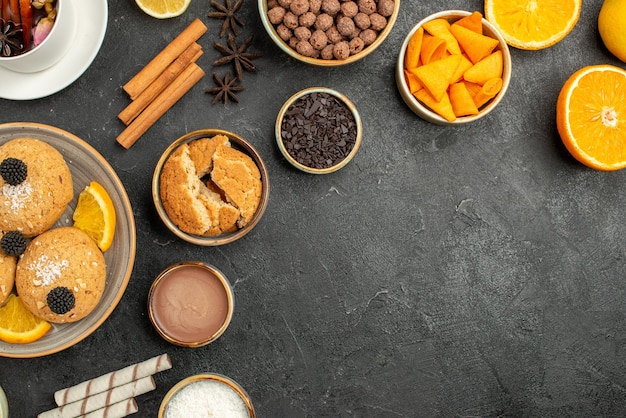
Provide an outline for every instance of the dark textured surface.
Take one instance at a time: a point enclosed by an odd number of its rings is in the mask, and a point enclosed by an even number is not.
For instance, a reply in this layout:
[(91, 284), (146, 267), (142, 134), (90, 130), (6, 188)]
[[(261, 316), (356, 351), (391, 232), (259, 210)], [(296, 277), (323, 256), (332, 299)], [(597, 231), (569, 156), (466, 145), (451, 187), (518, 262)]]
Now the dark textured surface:
[[(0, 383), (9, 398), (11, 417), (31, 417), (54, 406), (52, 394), (56, 390), (165, 352), (171, 355), (175, 367), (156, 376), (157, 390), (137, 398), (140, 417), (155, 416), (162, 397), (180, 379), (199, 372), (218, 372), (237, 380), (250, 394), (260, 417), (414, 417), (521, 416), (581, 417), (626, 415), (625, 172), (603, 173), (584, 168), (567, 154), (555, 129), (555, 103), (560, 88), (569, 75), (586, 64), (609, 63), (625, 67), (605, 50), (598, 36), (596, 20), (601, 1), (585, 1), (579, 23), (564, 41), (544, 51), (513, 51), (513, 79), (506, 97), (492, 114), (471, 125), (453, 128), (431, 125), (411, 113), (396, 90), (393, 73), (398, 49), (406, 32), (427, 14), (446, 9), (483, 10), (482, 1), (402, 1), (401, 15), (386, 43), (364, 60), (344, 68), (323, 69), (306, 66), (284, 56), (263, 31), (254, 0), (246, 0), (240, 12), (247, 24), (240, 35), (256, 34), (250, 50), (263, 53), (257, 74), (246, 73), (239, 104), (211, 105), (210, 78), (221, 21), (205, 18), (211, 9), (207, 0), (194, 0), (184, 16), (162, 22), (144, 15), (132, 1), (109, 0), (109, 24), (104, 44), (92, 66), (76, 83), (48, 98), (26, 102), (0, 101), (0, 122), (31, 121), (50, 124), (72, 132), (93, 145), (111, 162), (127, 189), (136, 216), (138, 248), (134, 273), (121, 303), (101, 328), (76, 346), (47, 357), (27, 360), (0, 358)], [(185, 132), (206, 127), (229, 129), (251, 140), (266, 160), (272, 185), (269, 207), (257, 228), (238, 242), (217, 248), (200, 248), (184, 243), (168, 232), (158, 219), (149, 194), (152, 170), (165, 146)], [(233, 283), (237, 306), (232, 325), (218, 341), (201, 349), (176, 348), (161, 340), (148, 322), (145, 303), (151, 281), (165, 266), (186, 259), (208, 262), (220, 268)], [(297, 90), (313, 86), (333, 87), (348, 96), (360, 110), (365, 132), (362, 147), (353, 161), (337, 173), (318, 177), (297, 172), (280, 156), (273, 136), (274, 122), (282, 103)], [(206, 52), (199, 62), (208, 75), (128, 151), (114, 141), (122, 126), (115, 116), (129, 101), (120, 87), (196, 16), (210, 27), (200, 42)]]

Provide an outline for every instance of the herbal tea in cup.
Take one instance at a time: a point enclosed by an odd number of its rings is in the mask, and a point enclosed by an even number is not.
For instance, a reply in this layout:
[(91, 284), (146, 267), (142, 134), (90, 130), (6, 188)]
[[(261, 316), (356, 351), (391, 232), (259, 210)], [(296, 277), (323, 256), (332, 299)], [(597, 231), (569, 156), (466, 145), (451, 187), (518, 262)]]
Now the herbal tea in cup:
[(74, 36), (76, 23), (73, 9), (71, 4), (72, 0), (0, 0), (0, 65), (13, 71), (30, 73), (43, 70), (58, 62), (67, 51)]

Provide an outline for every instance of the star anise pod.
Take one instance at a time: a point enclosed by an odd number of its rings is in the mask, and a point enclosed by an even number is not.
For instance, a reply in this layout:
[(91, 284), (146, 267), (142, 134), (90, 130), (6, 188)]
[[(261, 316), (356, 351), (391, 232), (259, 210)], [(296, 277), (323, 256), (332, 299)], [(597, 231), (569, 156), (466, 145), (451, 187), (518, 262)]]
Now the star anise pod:
[(10, 20), (6, 21), (0, 18), (0, 56), (7, 57), (21, 53), (24, 49), (23, 34), (23, 30), (20, 24), (16, 24)]
[(259, 69), (252, 63), (252, 59), (262, 56), (259, 53), (245, 52), (252, 42), (254, 36), (251, 36), (247, 39), (239, 46), (237, 44), (234, 36), (229, 32), (226, 45), (214, 42), (214, 47), (224, 56), (213, 63), (216, 66), (220, 66), (233, 62), (235, 67), (235, 77), (242, 81), (243, 71), (255, 72)]
[(224, 105), (230, 100), (239, 104), (239, 100), (235, 93), (243, 91), (245, 87), (236, 84), (240, 81), (237, 77), (231, 79), (231, 74), (229, 70), (222, 79), (215, 73), (213, 73), (213, 78), (217, 87), (210, 88), (206, 90), (207, 93), (214, 94), (215, 96), (212, 102), (214, 104), (221, 100), (223, 101)]
[(243, 27), (244, 23), (239, 18), (236, 13), (243, 3), (243, 0), (238, 0), (233, 6), (231, 0), (225, 0), (225, 4), (223, 5), (219, 3), (215, 0), (211, 0), (211, 5), (219, 11), (214, 12), (210, 12), (206, 15), (211, 18), (224, 19), (219, 36), (222, 37), (230, 29), (236, 36), (238, 33), (237, 25)]

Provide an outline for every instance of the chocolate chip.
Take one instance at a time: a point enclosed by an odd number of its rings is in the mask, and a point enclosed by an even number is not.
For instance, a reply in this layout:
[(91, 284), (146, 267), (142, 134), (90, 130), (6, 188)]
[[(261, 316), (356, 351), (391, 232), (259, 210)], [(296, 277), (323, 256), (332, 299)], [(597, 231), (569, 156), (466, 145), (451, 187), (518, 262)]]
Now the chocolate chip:
[(354, 147), (357, 135), (357, 128), (354, 116), (345, 103), (333, 95), (321, 92), (307, 94), (297, 99), (286, 111), (281, 124), (281, 137), (288, 154), (301, 164), (314, 169), (322, 169), (329, 168), (343, 161)]

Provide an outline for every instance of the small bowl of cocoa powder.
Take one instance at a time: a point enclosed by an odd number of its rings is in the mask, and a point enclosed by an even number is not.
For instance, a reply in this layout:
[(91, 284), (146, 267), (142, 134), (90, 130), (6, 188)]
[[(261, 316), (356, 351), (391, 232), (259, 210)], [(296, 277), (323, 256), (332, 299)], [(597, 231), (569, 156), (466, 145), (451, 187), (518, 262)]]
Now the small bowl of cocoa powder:
[(335, 172), (350, 162), (356, 154), (362, 142), (362, 124), (360, 116), (354, 104), (343, 94), (335, 90), (323, 87), (312, 87), (300, 91), (290, 97), (283, 105), (278, 114), (275, 126), (275, 134), (278, 146), (282, 154), (289, 163), (300, 170), (312, 174), (325, 174)]
[(399, 14), (400, 0), (258, 0), (259, 13), (263, 24), (270, 37), (279, 48), (293, 58), (305, 63), (318, 66), (339, 66), (355, 62), (367, 56), (383, 43), (389, 34)]

